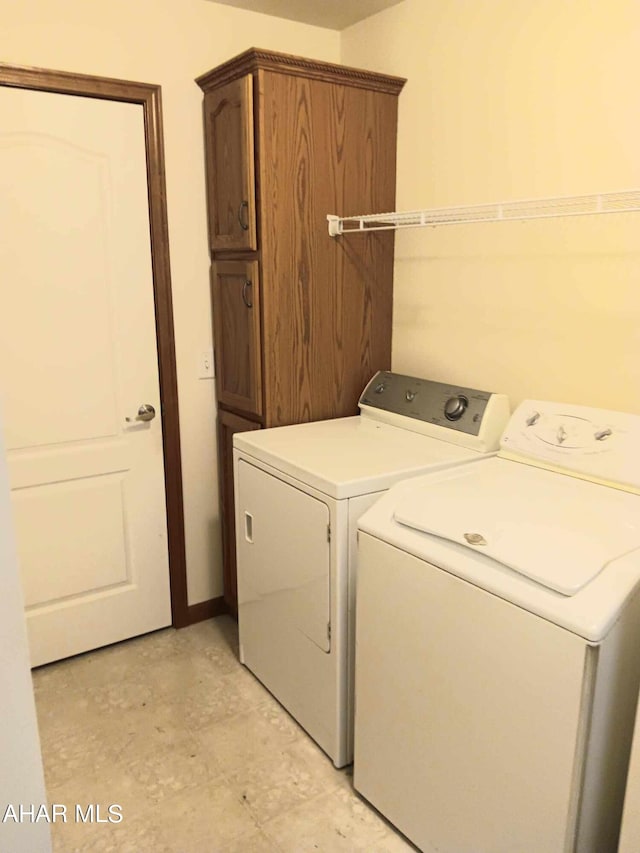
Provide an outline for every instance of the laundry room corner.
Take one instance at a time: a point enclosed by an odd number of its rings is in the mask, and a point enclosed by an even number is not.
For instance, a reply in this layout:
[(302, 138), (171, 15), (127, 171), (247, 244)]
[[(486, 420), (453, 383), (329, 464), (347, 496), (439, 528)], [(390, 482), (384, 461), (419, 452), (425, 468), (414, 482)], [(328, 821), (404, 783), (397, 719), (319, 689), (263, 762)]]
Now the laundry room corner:
[[(637, 44), (640, 8), (633, 0), (598, 3), (510, 0), (473, 4), (458, 0), (445, 3), (408, 0), (342, 32), (342, 61), (407, 77), (399, 109), (397, 211), (634, 190), (640, 186), (640, 164), (636, 155), (640, 127), (632, 83), (640, 71)], [(638, 398), (627, 391), (640, 386), (640, 299), (636, 217), (620, 215), (419, 228), (396, 233), (393, 370), (504, 390), (514, 406), (526, 396), (564, 400), (625, 411), (638, 411)]]

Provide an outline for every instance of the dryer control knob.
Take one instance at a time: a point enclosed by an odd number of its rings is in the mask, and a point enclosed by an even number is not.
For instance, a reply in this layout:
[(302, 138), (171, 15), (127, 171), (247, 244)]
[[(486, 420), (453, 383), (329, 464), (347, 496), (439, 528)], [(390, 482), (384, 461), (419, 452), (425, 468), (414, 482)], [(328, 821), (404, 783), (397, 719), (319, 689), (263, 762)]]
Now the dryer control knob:
[(464, 413), (468, 405), (468, 399), (462, 395), (457, 395), (459, 396), (449, 398), (446, 403), (444, 410), (445, 416), (448, 420), (453, 421), (459, 420)]

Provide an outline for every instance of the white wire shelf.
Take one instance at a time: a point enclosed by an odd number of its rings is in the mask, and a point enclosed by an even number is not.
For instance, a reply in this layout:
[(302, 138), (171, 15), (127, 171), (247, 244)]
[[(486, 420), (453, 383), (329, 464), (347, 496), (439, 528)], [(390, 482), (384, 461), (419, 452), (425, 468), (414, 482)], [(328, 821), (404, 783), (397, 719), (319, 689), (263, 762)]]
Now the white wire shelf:
[(536, 199), (458, 207), (437, 208), (424, 210), (339, 217), (334, 215), (327, 215), (329, 235), (335, 237), (346, 233), (389, 230), (481, 222), (513, 221), (546, 218), (640, 211), (640, 190), (624, 191), (575, 196)]

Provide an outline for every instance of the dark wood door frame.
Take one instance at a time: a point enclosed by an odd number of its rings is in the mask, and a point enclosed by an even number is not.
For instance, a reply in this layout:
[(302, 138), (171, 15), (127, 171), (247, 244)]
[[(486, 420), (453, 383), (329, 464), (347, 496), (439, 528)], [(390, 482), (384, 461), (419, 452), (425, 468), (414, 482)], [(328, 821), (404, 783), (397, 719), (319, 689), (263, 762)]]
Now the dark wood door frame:
[(63, 94), (142, 104), (144, 116), (150, 234), (162, 417), (172, 623), (177, 629), (194, 621), (189, 612), (187, 593), (184, 519), (176, 368), (170, 268), (160, 86), (28, 67), (13, 66), (0, 63), (0, 85)]

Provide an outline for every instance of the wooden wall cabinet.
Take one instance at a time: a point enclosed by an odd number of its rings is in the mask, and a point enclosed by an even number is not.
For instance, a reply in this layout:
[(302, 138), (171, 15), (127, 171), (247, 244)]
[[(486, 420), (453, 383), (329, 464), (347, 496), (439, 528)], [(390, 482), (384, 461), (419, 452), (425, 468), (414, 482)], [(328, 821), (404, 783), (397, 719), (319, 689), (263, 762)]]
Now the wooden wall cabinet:
[(395, 210), (397, 102), (403, 79), (253, 48), (198, 78), (203, 93), (217, 390), (225, 586), (227, 608), (236, 611), (231, 420), (234, 430), (276, 426), (356, 414), (359, 395), (375, 371), (390, 368), (394, 232), (363, 233), (335, 239), (328, 236), (326, 214), (349, 215)]

